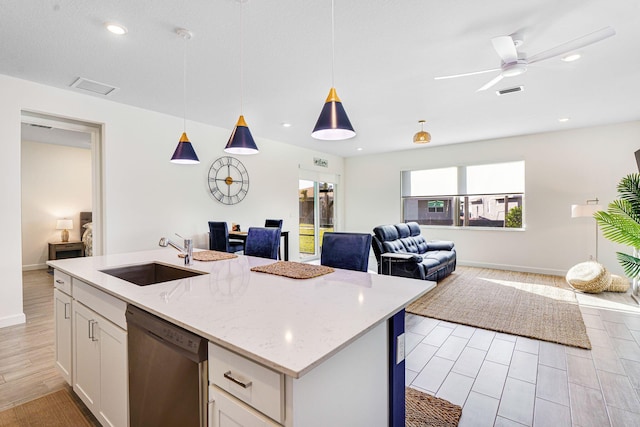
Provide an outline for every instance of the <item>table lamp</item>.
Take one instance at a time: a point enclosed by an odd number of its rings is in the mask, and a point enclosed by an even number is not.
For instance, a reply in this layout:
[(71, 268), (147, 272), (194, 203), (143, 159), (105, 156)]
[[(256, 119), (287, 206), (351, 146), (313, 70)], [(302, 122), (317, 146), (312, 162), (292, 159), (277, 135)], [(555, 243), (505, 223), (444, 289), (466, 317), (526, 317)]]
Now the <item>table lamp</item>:
[[(580, 205), (572, 205), (571, 210), (572, 218), (583, 217), (589, 217), (593, 218), (595, 212), (602, 210), (602, 206), (598, 204), (599, 200), (596, 197), (595, 199), (587, 200), (586, 204)], [(597, 222), (595, 222), (595, 261), (598, 262), (598, 229)]]
[(69, 229), (73, 229), (73, 221), (70, 219), (58, 219), (57, 222), (56, 229), (58, 230), (62, 230), (61, 233), (61, 241), (64, 242), (68, 242), (69, 240)]

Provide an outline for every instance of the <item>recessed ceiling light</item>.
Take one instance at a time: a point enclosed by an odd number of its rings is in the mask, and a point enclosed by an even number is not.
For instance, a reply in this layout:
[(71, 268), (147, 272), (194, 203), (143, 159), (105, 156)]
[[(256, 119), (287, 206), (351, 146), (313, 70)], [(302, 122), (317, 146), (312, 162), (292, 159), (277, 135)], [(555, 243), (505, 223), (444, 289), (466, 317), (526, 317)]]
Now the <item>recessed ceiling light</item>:
[(569, 120), (569, 118), (565, 118), (567, 117), (563, 118), (559, 118), (558, 121), (561, 122), (568, 122)]
[(105, 25), (106, 29), (112, 33), (118, 35), (123, 35), (127, 33), (129, 31), (123, 25), (111, 22), (106, 22)]
[(290, 123), (285, 122), (281, 123), (282, 127), (288, 128), (292, 126), (291, 123)]
[(358, 147), (357, 150), (358, 151), (363, 151), (363, 148), (362, 147)]
[(561, 60), (565, 62), (572, 62), (577, 60), (581, 58), (581, 54), (577, 53), (570, 53), (572, 54), (568, 54), (562, 57)]

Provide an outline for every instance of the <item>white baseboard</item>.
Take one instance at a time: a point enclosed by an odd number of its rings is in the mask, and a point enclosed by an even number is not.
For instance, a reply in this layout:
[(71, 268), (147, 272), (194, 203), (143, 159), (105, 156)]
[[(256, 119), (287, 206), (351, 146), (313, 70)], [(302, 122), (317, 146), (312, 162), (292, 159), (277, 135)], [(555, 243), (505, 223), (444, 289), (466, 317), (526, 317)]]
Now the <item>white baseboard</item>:
[(22, 267), (22, 271), (30, 271), (37, 270), (46, 269), (49, 267), (45, 264), (32, 264), (30, 265), (23, 265)]
[(22, 324), (26, 322), (26, 317), (24, 313), (20, 313), (15, 315), (3, 317), (4, 318), (0, 318), (0, 328), (2, 328), (19, 324)]
[(566, 270), (561, 270), (544, 268), (540, 268), (527, 266), (522, 266), (501, 264), (481, 263), (457, 260), (457, 264), (461, 266), (465, 266), (474, 267), (504, 270), (521, 272), (543, 274), (548, 275), (561, 276), (565, 276), (567, 272)]

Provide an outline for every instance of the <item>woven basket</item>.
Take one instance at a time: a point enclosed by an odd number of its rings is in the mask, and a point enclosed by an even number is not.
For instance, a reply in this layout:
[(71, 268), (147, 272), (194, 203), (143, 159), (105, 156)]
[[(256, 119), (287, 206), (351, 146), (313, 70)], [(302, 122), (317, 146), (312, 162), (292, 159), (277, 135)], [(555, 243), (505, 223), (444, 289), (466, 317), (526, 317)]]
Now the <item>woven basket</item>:
[(588, 261), (576, 265), (569, 270), (566, 276), (566, 280), (569, 285), (575, 289), (587, 293), (599, 293), (609, 288), (612, 280), (609, 271), (602, 265), (594, 261)]
[(612, 280), (610, 286), (605, 290), (611, 292), (619, 292), (624, 293), (630, 288), (630, 284), (627, 278), (612, 274), (611, 276)]

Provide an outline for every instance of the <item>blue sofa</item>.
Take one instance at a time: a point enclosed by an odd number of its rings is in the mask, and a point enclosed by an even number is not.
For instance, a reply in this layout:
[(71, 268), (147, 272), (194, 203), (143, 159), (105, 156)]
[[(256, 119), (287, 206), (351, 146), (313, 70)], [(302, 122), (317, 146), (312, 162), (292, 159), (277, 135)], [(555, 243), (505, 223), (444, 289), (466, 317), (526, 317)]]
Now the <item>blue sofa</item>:
[[(428, 241), (422, 236), (419, 224), (415, 222), (409, 222), (392, 225), (382, 225), (374, 228), (373, 232), (372, 247), (378, 263), (378, 273), (404, 277), (435, 281), (441, 280), (453, 272), (456, 267), (456, 252), (454, 243), (450, 241)], [(384, 253), (394, 253), (399, 255), (393, 258), (383, 257)]]

